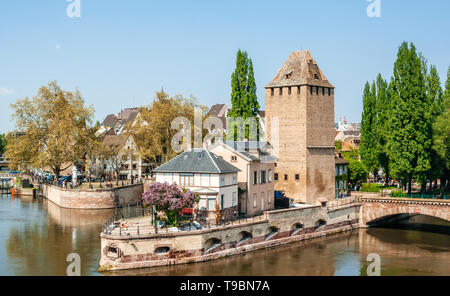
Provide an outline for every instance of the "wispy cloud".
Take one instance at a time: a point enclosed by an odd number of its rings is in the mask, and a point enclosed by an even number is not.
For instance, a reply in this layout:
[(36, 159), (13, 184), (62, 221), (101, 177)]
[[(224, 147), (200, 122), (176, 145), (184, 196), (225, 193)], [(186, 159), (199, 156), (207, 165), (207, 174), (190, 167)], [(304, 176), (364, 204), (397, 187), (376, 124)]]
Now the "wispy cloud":
[(55, 50), (60, 50), (61, 49), (61, 45), (59, 44), (57, 44), (55, 48), (57, 49)]
[(7, 95), (15, 93), (13, 92), (15, 91), (4, 87), (0, 87), (0, 95)]

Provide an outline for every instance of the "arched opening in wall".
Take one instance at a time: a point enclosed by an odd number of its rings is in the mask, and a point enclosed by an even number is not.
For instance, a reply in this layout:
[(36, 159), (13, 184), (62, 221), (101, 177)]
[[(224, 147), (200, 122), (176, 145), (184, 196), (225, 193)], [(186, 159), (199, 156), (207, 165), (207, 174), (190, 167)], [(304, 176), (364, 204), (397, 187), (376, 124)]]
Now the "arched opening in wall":
[(252, 238), (252, 234), (246, 231), (243, 231), (239, 233), (238, 237), (238, 241), (237, 246), (244, 245), (242, 244), (249, 243)]
[(293, 236), (296, 235), (300, 233), (304, 230), (304, 225), (300, 223), (297, 223), (292, 226), (291, 234), (289, 235)]
[(164, 246), (166, 247), (159, 247), (155, 249), (154, 253), (157, 255), (164, 255), (169, 253), (170, 251), (170, 247)]
[(265, 238), (264, 240), (267, 241), (274, 238), (277, 235), (279, 231), (280, 230), (276, 227), (272, 226), (272, 227), (267, 228)]
[(105, 250), (106, 256), (107, 257), (114, 260), (119, 259), (117, 258), (121, 257), (121, 251), (117, 246), (113, 245), (108, 245)]
[(205, 242), (205, 246), (204, 251), (203, 253), (207, 253), (212, 251), (221, 245), (221, 240), (216, 238), (210, 238)]
[(315, 223), (314, 228), (314, 232), (316, 232), (320, 230), (326, 226), (326, 221), (321, 219), (322, 220), (319, 220)]

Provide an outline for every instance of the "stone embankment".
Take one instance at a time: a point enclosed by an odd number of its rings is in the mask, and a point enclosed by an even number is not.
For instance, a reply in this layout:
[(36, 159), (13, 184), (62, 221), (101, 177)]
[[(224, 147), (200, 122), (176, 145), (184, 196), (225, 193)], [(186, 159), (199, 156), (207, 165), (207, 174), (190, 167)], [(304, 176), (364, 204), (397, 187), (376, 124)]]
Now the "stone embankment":
[[(266, 212), (262, 215), (254, 218), (239, 220), (224, 226), (205, 228), (196, 230), (172, 232), (165, 230), (160, 230), (156, 234), (150, 225), (145, 225), (145, 217), (140, 221), (121, 221), (117, 226), (127, 225), (124, 231), (110, 230), (101, 234), (101, 252), (100, 271), (141, 268), (159, 266), (190, 263), (206, 261), (296, 242), (306, 240), (355, 229), (359, 227), (360, 204), (354, 198), (346, 201), (334, 202), (327, 205), (316, 205)], [(127, 228), (139, 226), (139, 231)]]
[(137, 184), (108, 189), (74, 189), (62, 188), (50, 185), (44, 184), (42, 190), (42, 195), (49, 200), (62, 208), (83, 209), (108, 209), (130, 205), (135, 205), (140, 203), (143, 192), (143, 184)]

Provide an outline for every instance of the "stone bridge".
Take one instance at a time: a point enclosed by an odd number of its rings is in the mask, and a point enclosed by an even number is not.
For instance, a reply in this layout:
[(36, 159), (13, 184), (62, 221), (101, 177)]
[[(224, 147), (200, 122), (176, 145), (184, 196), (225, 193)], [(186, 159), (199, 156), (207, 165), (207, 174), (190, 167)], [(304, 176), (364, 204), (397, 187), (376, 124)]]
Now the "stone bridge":
[(407, 198), (376, 197), (375, 197), (359, 197), (359, 201), (362, 205), (360, 215), (360, 224), (362, 227), (366, 227), (368, 223), (391, 216), (403, 214), (419, 214), (439, 218), (450, 222), (450, 200), (419, 199)]

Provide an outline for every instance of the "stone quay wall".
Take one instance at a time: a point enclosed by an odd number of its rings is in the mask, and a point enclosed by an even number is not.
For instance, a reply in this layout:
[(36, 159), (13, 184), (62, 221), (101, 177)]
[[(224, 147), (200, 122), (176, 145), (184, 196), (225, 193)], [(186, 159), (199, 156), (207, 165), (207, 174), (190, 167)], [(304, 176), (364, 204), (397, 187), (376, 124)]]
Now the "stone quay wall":
[(246, 223), (244, 219), (241, 224), (203, 230), (172, 233), (163, 233), (133, 236), (116, 236), (101, 234), (101, 257), (99, 271), (142, 268), (207, 261), (258, 250), (315, 238), (346, 231), (357, 229), (359, 225), (360, 204), (356, 203), (339, 208), (331, 209), (320, 206), (313, 206), (265, 212), (262, 220)]
[(143, 192), (143, 184), (138, 184), (130, 185), (118, 188), (106, 189), (69, 189), (43, 184), (43, 196), (49, 200), (62, 208), (81, 209), (108, 209), (130, 205), (135, 205), (140, 203)]

